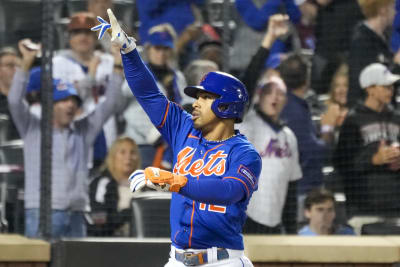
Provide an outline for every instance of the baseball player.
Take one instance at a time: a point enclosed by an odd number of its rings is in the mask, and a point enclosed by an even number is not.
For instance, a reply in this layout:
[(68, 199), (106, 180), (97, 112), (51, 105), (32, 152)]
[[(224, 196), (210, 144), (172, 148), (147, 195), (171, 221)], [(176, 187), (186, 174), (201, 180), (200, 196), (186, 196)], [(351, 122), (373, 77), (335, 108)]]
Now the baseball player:
[[(192, 116), (176, 104), (169, 101), (159, 90), (151, 73), (143, 63), (136, 49), (135, 39), (124, 34), (111, 10), (108, 10), (112, 35), (111, 41), (120, 46), (126, 78), (133, 93), (154, 124), (173, 149), (174, 157), (173, 173), (151, 167), (134, 172), (130, 178), (132, 191), (136, 192), (146, 186), (162, 191), (172, 191), (172, 197), (170, 215), (172, 245), (169, 261), (165, 266), (253, 266), (249, 259), (243, 255), (243, 246), (242, 227), (246, 218), (245, 211), (252, 193), (257, 189), (258, 179), (261, 169), (261, 161), (260, 156), (244, 136), (234, 129), (234, 123), (241, 122), (248, 98), (245, 86), (235, 77), (223, 72), (211, 72), (205, 75), (200, 85), (185, 88), (184, 92), (195, 99)], [(93, 28), (104, 34), (106, 26), (104, 24)]]

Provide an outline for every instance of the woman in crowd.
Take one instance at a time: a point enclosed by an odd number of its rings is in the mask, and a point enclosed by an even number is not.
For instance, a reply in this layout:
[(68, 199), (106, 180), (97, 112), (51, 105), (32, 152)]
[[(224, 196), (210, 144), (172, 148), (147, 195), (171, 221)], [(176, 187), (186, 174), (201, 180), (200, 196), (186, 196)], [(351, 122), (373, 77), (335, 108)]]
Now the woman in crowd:
[(91, 217), (93, 222), (88, 228), (88, 234), (92, 236), (115, 236), (128, 235), (129, 230), (125, 228), (130, 219), (130, 208), (131, 191), (130, 193), (128, 178), (130, 174), (141, 166), (141, 161), (137, 146), (134, 140), (128, 137), (121, 137), (114, 142), (109, 151), (106, 158), (105, 163), (102, 168), (102, 174), (91, 181), (90, 188)]
[(272, 76), (269, 81), (259, 88), (259, 100), (246, 116), (244, 121), (239, 127), (240, 130), (255, 147), (260, 154), (262, 160), (263, 166), (258, 185), (258, 190), (254, 193), (247, 210), (248, 217), (243, 232), (251, 234), (257, 233), (268, 234), (280, 234), (284, 232), (282, 224), (282, 216), (290, 182), (300, 179), (302, 175), (301, 169), (299, 163), (299, 155), (298, 151), (297, 140), (294, 134), (279, 118), (281, 112), (287, 101), (286, 94), (287, 89), (282, 79), (276, 76)]
[[(321, 117), (321, 134), (325, 141), (329, 143), (336, 144), (339, 130), (348, 112), (347, 103), (347, 94), (349, 86), (348, 69), (348, 65), (342, 64), (344, 65), (340, 66), (334, 75), (331, 83), (328, 100), (326, 102), (326, 110)], [(328, 113), (333, 114), (333, 116), (327, 116)]]

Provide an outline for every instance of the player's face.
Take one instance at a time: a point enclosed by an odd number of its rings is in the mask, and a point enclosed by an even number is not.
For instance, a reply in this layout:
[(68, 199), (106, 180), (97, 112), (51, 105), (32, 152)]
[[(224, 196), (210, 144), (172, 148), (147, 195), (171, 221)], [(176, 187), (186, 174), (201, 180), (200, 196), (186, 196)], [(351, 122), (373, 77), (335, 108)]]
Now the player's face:
[(274, 120), (278, 119), (280, 114), (286, 103), (286, 94), (280, 89), (279, 89), (277, 84), (273, 83), (268, 89), (264, 89), (260, 97), (260, 100), (259, 105), (262, 112)]
[(306, 217), (308, 218), (310, 222), (310, 226), (314, 229), (318, 229), (322, 231), (328, 231), (332, 228), (333, 222), (335, 218), (336, 213), (335, 212), (334, 204), (332, 200), (326, 200), (325, 202), (314, 204), (311, 206), (310, 210), (306, 210), (305, 213)]
[(54, 125), (59, 128), (64, 128), (68, 126), (72, 121), (77, 113), (78, 109), (78, 103), (76, 99), (76, 98), (71, 96), (63, 100), (58, 101), (54, 103), (53, 109), (54, 113)]
[(114, 160), (114, 164), (116, 172), (127, 175), (128, 178), (129, 174), (133, 172), (135, 167), (136, 167), (136, 163), (138, 160), (138, 152), (136, 148), (137, 147), (134, 147), (132, 143), (126, 141), (119, 144), (116, 149)]
[(70, 41), (69, 41), (71, 49), (76, 52), (81, 54), (84, 53), (90, 53), (94, 50), (96, 42), (96, 38), (94, 34), (89, 30), (91, 29), (83, 29), (81, 30), (75, 30), (71, 31), (70, 36)]
[(211, 93), (200, 91), (197, 94), (197, 100), (193, 104), (192, 120), (196, 129), (200, 129), (206, 131), (211, 131), (214, 127), (220, 120), (211, 109), (212, 102), (218, 97)]

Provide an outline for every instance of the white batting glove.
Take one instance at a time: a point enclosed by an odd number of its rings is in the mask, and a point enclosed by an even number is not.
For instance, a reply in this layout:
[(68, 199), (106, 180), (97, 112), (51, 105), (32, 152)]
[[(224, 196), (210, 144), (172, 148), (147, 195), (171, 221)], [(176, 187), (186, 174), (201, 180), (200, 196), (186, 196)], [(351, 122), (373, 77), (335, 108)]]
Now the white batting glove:
[(168, 191), (168, 189), (163, 186), (158, 185), (154, 184), (148, 179), (146, 179), (145, 175), (144, 170), (136, 170), (131, 174), (129, 178), (130, 184), (130, 188), (132, 193), (135, 193), (142, 190), (142, 189), (146, 187), (159, 191)]
[(111, 26), (111, 32), (112, 30), (111, 37), (111, 42), (119, 47), (120, 47), (122, 53), (125, 54), (130, 52), (136, 48), (136, 40), (132, 37), (127, 36), (127, 35), (121, 28), (118, 22), (111, 9), (107, 9), (107, 11), (109, 18)]
[(99, 31), (98, 39), (100, 39), (104, 36), (105, 32), (111, 32), (111, 42), (120, 48), (122, 55), (130, 52), (136, 48), (136, 41), (133, 37), (129, 37), (121, 28), (116, 18), (111, 9), (108, 9), (107, 11), (109, 18), (110, 24), (99, 16), (97, 18), (100, 24), (90, 29), (93, 31)]

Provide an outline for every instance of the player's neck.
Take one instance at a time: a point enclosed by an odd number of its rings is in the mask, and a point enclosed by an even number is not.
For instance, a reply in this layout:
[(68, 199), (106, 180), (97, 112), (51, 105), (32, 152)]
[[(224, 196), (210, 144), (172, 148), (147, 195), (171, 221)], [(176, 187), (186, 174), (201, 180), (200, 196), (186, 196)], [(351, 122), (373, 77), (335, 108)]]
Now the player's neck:
[(222, 141), (226, 140), (235, 135), (234, 128), (234, 121), (231, 119), (224, 119), (220, 121), (215, 125), (214, 125), (208, 129), (202, 129), (203, 137), (208, 140), (211, 141)]

